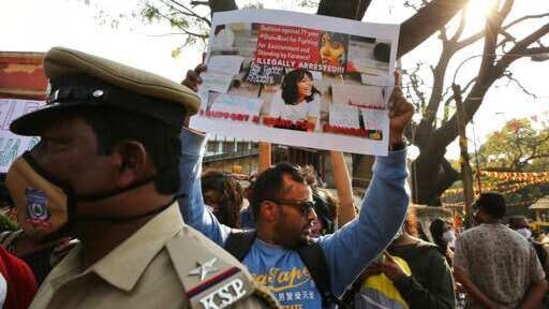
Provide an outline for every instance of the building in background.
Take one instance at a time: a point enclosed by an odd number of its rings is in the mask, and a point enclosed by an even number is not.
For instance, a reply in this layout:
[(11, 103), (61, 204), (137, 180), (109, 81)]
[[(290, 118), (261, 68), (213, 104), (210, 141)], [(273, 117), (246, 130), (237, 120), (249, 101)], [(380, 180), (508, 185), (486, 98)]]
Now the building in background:
[(43, 61), (44, 53), (30, 52), (4, 52), (0, 51), (0, 98), (11, 98), (24, 99), (43, 100), (47, 86), (47, 81), (43, 72)]

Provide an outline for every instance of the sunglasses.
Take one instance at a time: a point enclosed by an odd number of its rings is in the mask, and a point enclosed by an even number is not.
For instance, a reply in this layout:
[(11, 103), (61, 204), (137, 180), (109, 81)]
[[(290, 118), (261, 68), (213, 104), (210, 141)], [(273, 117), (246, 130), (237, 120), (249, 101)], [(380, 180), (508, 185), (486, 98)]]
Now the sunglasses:
[(299, 211), (302, 215), (306, 215), (313, 209), (315, 205), (315, 201), (301, 201), (281, 200), (270, 200), (273, 202), (280, 205), (286, 205), (291, 207)]

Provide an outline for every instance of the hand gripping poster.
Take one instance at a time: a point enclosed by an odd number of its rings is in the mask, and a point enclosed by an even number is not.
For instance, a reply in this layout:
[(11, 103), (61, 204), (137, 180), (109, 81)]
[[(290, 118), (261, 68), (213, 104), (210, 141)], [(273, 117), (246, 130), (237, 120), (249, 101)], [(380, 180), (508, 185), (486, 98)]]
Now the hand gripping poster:
[(392, 89), (399, 29), (398, 25), (367, 23), (338, 18), (272, 10), (242, 10), (214, 14), (206, 64), (209, 70), (202, 76), (204, 81), (199, 91), (202, 99), (201, 111), (191, 121), (191, 127), (222, 136), (253, 141), (262, 141), (288, 145), (375, 155), (387, 155), (389, 127), (387, 102)]

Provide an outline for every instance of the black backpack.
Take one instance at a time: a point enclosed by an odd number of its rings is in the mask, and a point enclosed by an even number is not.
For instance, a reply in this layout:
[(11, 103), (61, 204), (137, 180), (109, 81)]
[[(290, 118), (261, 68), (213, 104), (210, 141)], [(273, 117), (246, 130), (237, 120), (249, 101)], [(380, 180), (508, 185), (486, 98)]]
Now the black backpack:
[[(327, 308), (332, 304), (337, 304), (341, 308), (349, 308), (344, 304), (331, 292), (330, 283), (330, 276), (325, 256), (318, 242), (311, 241), (306, 244), (299, 247), (296, 250), (307, 268), (315, 284), (322, 296), (323, 308)], [(224, 249), (240, 261), (247, 255), (256, 237), (255, 230), (242, 230), (240, 231), (232, 231), (229, 235), (225, 243)]]

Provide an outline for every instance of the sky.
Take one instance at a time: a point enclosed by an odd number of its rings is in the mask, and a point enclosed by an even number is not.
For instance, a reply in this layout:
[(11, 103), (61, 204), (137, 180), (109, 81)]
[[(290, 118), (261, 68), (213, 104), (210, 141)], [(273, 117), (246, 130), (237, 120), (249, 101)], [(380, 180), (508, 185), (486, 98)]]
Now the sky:
[[(188, 69), (192, 68), (201, 61), (202, 48), (184, 48), (177, 58), (172, 57), (172, 50), (180, 44), (181, 37), (176, 35), (166, 35), (173, 32), (166, 24), (157, 24), (144, 26), (137, 22), (124, 22), (117, 28), (100, 24), (98, 7), (115, 15), (121, 12), (126, 14), (136, 7), (137, 0), (0, 0), (0, 51), (33, 51), (44, 52), (54, 46), (64, 46), (82, 50), (162, 75), (176, 81), (180, 81)], [(467, 129), (470, 140), (470, 153), (475, 143), (480, 144), (488, 134), (501, 128), (506, 121), (516, 117), (529, 117), (537, 115), (541, 118), (546, 117), (549, 109), (549, 90), (545, 77), (549, 69), (549, 61), (541, 62), (532, 62), (528, 60), (519, 60), (513, 66), (515, 76), (533, 93), (538, 94), (536, 99), (522, 93), (519, 89), (504, 82), (497, 82), (488, 93), (482, 106)], [(364, 20), (373, 22), (400, 23), (414, 12), (403, 7), (404, 0), (373, 0)], [(428, 62), (438, 59), (435, 38), (431, 38), (402, 60), (403, 68), (412, 67), (417, 60)], [(549, 11), (549, 1), (531, 0), (520, 0), (524, 13), (538, 14)], [(266, 8), (287, 9), (314, 13), (314, 9), (294, 7), (297, 1), (268, 0), (263, 2)], [(465, 82), (460, 78), (474, 67), (478, 59), (472, 59), (465, 62), (458, 72), (456, 81)], [(472, 20), (482, 20), (481, 6), (470, 10), (479, 16), (473, 16)], [(449, 158), (457, 157), (459, 151), (454, 143), (449, 150)], [(462, 59), (480, 53), (472, 48)], [(470, 0), (482, 6), (488, 0)], [(456, 67), (461, 59), (454, 63)], [(549, 44), (549, 37), (544, 41)], [(244, 1), (237, 1), (240, 5)]]

